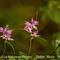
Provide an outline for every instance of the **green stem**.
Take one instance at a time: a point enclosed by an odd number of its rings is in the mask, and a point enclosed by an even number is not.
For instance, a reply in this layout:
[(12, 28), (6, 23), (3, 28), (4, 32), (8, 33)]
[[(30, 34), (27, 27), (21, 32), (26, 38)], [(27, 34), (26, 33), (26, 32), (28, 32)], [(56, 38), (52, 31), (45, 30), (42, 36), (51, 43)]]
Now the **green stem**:
[(29, 51), (28, 55), (32, 54), (31, 53), (32, 44), (33, 36), (30, 40)]
[(5, 40), (4, 44), (4, 48), (3, 55), (5, 55), (6, 51), (6, 44), (10, 45), (10, 46), (12, 49), (14, 53), (15, 56), (15, 50), (12, 44), (6, 40)]
[(13, 50), (15, 56), (15, 50), (13, 46), (10, 42), (7, 41), (6, 43), (9, 45), (10, 45), (10, 46)]
[(5, 55), (6, 51), (6, 39), (4, 43), (4, 48), (3, 55)]

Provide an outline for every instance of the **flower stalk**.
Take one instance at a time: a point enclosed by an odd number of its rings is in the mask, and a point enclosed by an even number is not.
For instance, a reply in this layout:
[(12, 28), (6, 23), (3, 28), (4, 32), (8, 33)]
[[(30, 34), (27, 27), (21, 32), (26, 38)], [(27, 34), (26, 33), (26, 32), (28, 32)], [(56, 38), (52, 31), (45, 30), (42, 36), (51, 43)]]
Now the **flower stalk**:
[(4, 42), (4, 48), (3, 55), (7, 54), (6, 53), (6, 41), (7, 43), (6, 39)]
[(35, 21), (32, 17), (31, 22), (25, 21), (25, 25), (24, 30), (29, 33), (30, 33), (31, 39), (30, 38), (29, 50), (28, 55), (32, 54), (31, 53), (32, 47), (32, 39), (33, 41), (34, 37), (36, 37), (40, 36), (36, 34), (38, 34), (38, 27), (37, 29), (38, 21), (36, 19)]
[(31, 37), (29, 47), (29, 51), (28, 55), (32, 54), (31, 53), (32, 47), (32, 43), (33, 37)]

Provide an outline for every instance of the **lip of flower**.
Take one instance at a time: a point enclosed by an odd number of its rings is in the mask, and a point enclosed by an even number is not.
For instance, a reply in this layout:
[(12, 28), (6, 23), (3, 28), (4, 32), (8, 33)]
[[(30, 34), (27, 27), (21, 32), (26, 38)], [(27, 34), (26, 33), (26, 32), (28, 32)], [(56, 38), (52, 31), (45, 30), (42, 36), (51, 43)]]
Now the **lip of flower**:
[(0, 36), (1, 37), (6, 40), (13, 40), (11, 37), (11, 35), (5, 35), (7, 34)]
[(37, 30), (39, 29), (35, 26), (31, 26), (33, 27), (33, 29)]
[(38, 31), (36, 31), (32, 33), (31, 36), (34, 37), (39, 37), (41, 35), (37, 35), (38, 33)]

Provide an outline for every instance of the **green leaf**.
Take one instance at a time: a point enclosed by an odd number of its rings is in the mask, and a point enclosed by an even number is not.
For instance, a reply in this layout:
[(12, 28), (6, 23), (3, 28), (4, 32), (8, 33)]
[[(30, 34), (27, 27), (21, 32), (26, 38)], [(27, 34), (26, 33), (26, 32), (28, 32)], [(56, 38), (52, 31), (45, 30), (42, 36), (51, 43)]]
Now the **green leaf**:
[(7, 42), (8, 46), (9, 44), (12, 49), (15, 55), (15, 50), (13, 46), (10, 42), (7, 41), (6, 44)]
[(49, 44), (47, 40), (41, 37), (35, 39), (37, 40), (37, 41), (43, 45), (46, 46)]

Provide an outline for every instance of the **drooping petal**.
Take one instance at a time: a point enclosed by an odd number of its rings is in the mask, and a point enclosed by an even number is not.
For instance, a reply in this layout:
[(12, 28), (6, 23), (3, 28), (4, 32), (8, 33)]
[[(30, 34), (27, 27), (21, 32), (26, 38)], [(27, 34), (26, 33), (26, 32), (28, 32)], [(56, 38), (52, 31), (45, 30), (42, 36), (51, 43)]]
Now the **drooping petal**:
[(27, 26), (25, 26), (24, 30), (28, 32), (32, 32), (32, 28), (31, 28)]
[(28, 32), (32, 32), (32, 24), (30, 22), (26, 21), (25, 20), (25, 25), (24, 30)]

